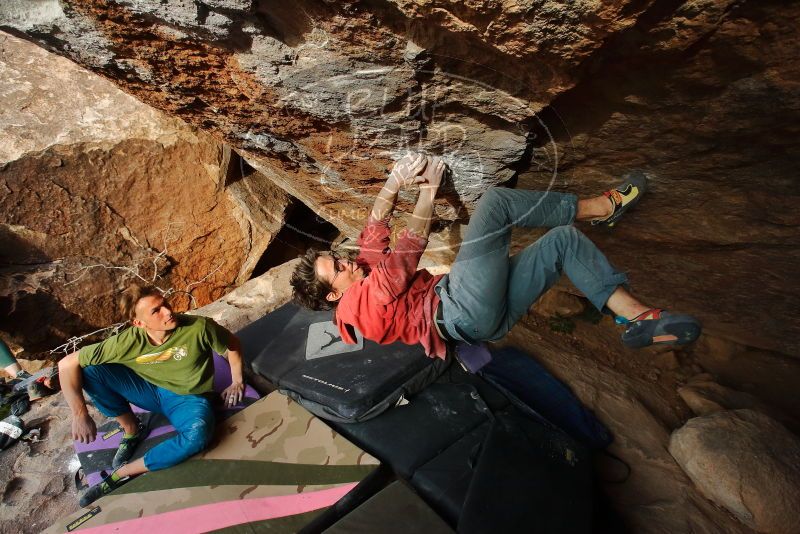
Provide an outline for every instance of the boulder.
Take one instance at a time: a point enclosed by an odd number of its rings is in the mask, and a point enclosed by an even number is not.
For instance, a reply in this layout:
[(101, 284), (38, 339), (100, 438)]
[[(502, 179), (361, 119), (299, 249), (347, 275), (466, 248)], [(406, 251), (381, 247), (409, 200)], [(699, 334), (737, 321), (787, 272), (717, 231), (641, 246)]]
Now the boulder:
[(797, 512), (798, 495), (800, 495), (800, 439), (776, 421), (761, 413), (751, 410), (735, 410), (718, 412), (692, 419), (670, 436), (669, 452), (704, 495), (718, 505), (727, 509), (746, 525), (760, 532), (779, 534), (800, 532), (800, 516)]
[[(393, 158), (408, 148), (442, 154), (453, 172), (435, 207), (441, 225), (466, 221), (481, 193), (495, 184), (596, 194), (616, 184), (627, 169), (642, 167), (653, 175), (649, 196), (611, 232), (601, 228), (587, 230), (618, 267), (628, 272), (635, 291), (650, 303), (698, 315), (708, 329), (748, 346), (790, 354), (800, 353), (800, 322), (763, 320), (769, 316), (792, 317), (799, 294), (793, 282), (800, 262), (796, 179), (800, 132), (800, 63), (798, 59), (800, 4), (727, 0), (569, 3), (532, 1), (467, 3), (396, 0), (379, 3), (302, 1), (278, 3), (254, 0), (144, 1), (78, 0), (29, 2), (10, 0), (0, 3), (0, 27), (6, 27), (105, 76), (141, 100), (225, 140), (265, 176), (352, 237), (357, 234)], [(414, 193), (401, 196), (400, 209), (410, 208)]]
[(800, 382), (800, 360), (795, 356), (771, 351), (757, 350), (736, 344), (723, 343), (721, 339), (712, 335), (703, 335), (694, 348), (693, 352), (702, 368), (715, 376), (716, 381), (739, 391), (751, 394), (800, 421), (800, 397), (797, 393)]
[(300, 260), (293, 260), (275, 267), (263, 274), (250, 280), (218, 300), (191, 311), (192, 314), (210, 317), (229, 330), (234, 332), (241, 329), (288, 302), (292, 296), (292, 289), (289, 283), (291, 275)]
[(764, 402), (755, 395), (730, 388), (717, 383), (712, 380), (693, 377), (688, 384), (678, 389), (679, 394), (696, 416), (702, 416), (726, 410), (747, 409), (756, 411), (769, 416), (794, 429), (798, 427), (798, 423), (794, 418), (778, 409), (771, 406)]
[(0, 225), (0, 329), (6, 338), (25, 348), (28, 354), (52, 348), (71, 336), (84, 334), (119, 321), (115, 303), (116, 292), (130, 282), (152, 282), (171, 294), (179, 309), (206, 304), (247, 280), (252, 270), (283, 223), (283, 215), (289, 199), (283, 191), (253, 169), (244, 177), (238, 157), (216, 139), (137, 101), (107, 81), (24, 40), (0, 32), (0, 92), (3, 96), (0, 120), (5, 126), (0, 134), (0, 205), (4, 220)]

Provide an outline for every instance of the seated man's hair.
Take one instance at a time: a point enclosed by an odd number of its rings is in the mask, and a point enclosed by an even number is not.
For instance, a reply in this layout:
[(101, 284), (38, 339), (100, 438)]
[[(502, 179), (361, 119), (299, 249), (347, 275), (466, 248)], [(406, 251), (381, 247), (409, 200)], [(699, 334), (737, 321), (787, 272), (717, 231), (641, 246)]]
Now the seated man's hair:
[(122, 292), (119, 301), (119, 309), (124, 320), (129, 321), (135, 318), (135, 306), (140, 299), (148, 296), (161, 295), (159, 290), (152, 286), (144, 286), (136, 284), (132, 284)]
[(330, 284), (318, 278), (315, 267), (317, 258), (323, 253), (313, 248), (307, 250), (304, 255), (299, 256), (300, 262), (293, 272), (290, 283), (293, 288), (293, 301), (299, 305), (312, 310), (329, 310), (333, 308), (333, 304), (326, 299), (327, 294), (333, 289)]

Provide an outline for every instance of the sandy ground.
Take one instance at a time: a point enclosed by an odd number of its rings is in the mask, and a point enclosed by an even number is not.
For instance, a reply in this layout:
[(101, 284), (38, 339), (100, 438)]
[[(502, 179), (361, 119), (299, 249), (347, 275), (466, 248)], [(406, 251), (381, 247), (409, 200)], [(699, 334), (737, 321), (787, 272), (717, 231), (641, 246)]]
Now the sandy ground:
[[(31, 409), (21, 417), (25, 423), (27, 429), (40, 428), (40, 441), (35, 442), (21, 441), (0, 453), (0, 486), (2, 493), (0, 497), (0, 533), (39, 532), (49, 526), (55, 520), (78, 509), (75, 474), (79, 466), (72, 446), (70, 412), (62, 395), (59, 393), (32, 403)], [(92, 408), (97, 422), (103, 418)]]

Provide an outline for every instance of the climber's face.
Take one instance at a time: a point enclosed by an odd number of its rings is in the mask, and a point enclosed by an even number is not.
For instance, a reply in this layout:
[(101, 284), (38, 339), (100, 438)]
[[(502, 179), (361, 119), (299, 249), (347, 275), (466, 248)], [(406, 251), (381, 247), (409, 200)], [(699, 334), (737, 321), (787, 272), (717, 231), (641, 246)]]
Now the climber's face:
[(170, 306), (162, 296), (158, 295), (151, 295), (140, 298), (135, 305), (135, 317), (132, 321), (132, 325), (143, 328), (149, 331), (169, 331), (177, 327), (177, 322), (176, 318)]
[(347, 289), (356, 282), (362, 280), (365, 276), (364, 269), (354, 261), (341, 258), (334, 253), (320, 255), (316, 260), (315, 267), (318, 278), (325, 281), (331, 285), (332, 290), (326, 297), (327, 300), (333, 302), (338, 301)]

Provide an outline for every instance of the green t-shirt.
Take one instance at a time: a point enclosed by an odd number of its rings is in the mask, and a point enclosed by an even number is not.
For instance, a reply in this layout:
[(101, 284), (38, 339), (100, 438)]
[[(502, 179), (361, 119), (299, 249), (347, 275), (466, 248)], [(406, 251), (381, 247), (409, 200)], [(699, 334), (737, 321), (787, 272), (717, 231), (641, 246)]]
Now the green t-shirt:
[(111, 363), (123, 364), (149, 382), (178, 394), (201, 394), (212, 390), (214, 371), (212, 350), (220, 354), (226, 354), (230, 333), (210, 318), (178, 314), (177, 319), (178, 325), (167, 340), (162, 345), (156, 346), (151, 343), (144, 329), (136, 327), (131, 327), (99, 343), (83, 347), (79, 352), (80, 367)]

